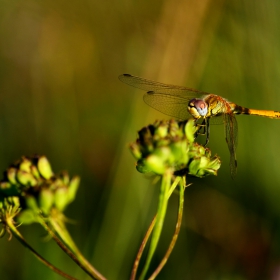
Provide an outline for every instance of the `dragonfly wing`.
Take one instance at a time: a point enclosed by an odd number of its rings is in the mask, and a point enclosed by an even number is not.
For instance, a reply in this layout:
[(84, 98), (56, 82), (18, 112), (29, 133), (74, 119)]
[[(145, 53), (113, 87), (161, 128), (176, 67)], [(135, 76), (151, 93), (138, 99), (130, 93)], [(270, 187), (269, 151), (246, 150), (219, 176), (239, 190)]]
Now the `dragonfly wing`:
[(193, 98), (209, 94), (209, 93), (204, 92), (189, 88), (161, 83), (154, 81), (135, 76), (128, 74), (123, 74), (119, 76), (119, 80), (129, 85), (140, 89), (149, 92), (164, 93), (177, 96), (181, 96), (182, 98), (191, 97)]
[(186, 97), (184, 98), (160, 92), (159, 93), (153, 92), (149, 92), (144, 95), (143, 98), (146, 104), (147, 104), (153, 108), (165, 114), (177, 118), (175, 119), (185, 120), (191, 117), (191, 116), (188, 111), (188, 103), (190, 99)]
[(237, 146), (238, 127), (236, 119), (234, 115), (235, 114), (224, 114), (225, 126), (226, 141), (230, 152), (230, 165), (231, 177), (235, 177), (237, 170), (236, 150)]

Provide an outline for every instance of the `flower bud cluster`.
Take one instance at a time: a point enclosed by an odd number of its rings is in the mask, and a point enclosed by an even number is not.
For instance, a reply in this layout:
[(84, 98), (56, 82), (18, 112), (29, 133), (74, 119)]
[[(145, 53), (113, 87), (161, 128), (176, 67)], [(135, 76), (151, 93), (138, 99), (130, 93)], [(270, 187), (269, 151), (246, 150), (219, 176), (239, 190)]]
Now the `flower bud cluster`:
[(67, 205), (74, 200), (80, 181), (79, 177), (73, 177), (71, 180), (67, 172), (63, 172), (57, 175), (53, 173), (51, 166), (48, 160), (45, 156), (34, 156), (30, 157), (23, 157), (8, 168), (4, 173), (4, 178), (0, 183), (0, 210), (8, 209), (9, 206), (16, 206), (21, 208), (21, 211), (18, 220), (24, 223), (31, 223), (36, 221), (36, 215), (39, 213), (48, 216), (53, 208), (55, 208), (59, 211), (63, 211)]
[(196, 130), (196, 127), (193, 119), (180, 122), (174, 120), (164, 121), (158, 121), (153, 124), (143, 128), (138, 133), (139, 136), (135, 143), (130, 144), (131, 151), (137, 161), (136, 169), (141, 173), (152, 172), (161, 175), (167, 170), (171, 168), (176, 175), (192, 175), (198, 177), (203, 177), (207, 175), (216, 175), (221, 163), (218, 156), (211, 157), (211, 153), (209, 149), (194, 142)]

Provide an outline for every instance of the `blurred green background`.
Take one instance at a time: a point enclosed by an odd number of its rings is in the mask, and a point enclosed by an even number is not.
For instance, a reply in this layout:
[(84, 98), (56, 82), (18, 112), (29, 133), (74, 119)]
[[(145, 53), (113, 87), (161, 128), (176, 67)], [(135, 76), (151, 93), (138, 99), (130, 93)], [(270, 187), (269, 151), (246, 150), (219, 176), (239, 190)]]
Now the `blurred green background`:
[[(280, 110), (280, 16), (280, 2), (276, 0), (259, 1), (191, 0), (168, 0), (146, 1), (113, 0), (105, 1), (90, 0), (68, 1), (2, 0), (0, 12), (0, 170), (4, 171), (9, 164), (22, 155), (45, 154), (52, 163), (55, 172), (64, 169), (83, 178), (76, 200), (66, 211), (66, 215), (74, 221), (68, 227), (82, 252), (109, 280), (128, 279), (137, 248), (156, 210), (159, 187), (136, 171), (134, 160), (128, 150), (128, 143), (135, 140), (139, 129), (155, 120), (169, 118), (147, 106), (142, 100), (142, 92), (121, 83), (117, 78), (119, 74), (128, 73), (167, 83), (183, 85), (218, 94), (240, 105), (260, 109)], [(222, 126), (211, 127), (210, 149), (221, 157), (223, 163), (218, 176), (201, 179), (188, 178), (193, 184), (186, 190), (184, 220), (178, 241), (170, 259), (157, 279), (280, 279), (280, 121), (248, 116), (239, 116), (238, 172), (236, 179), (231, 179), (229, 169), (229, 157)], [(27, 279), (62, 279), (40, 263), (14, 238), (8, 243), (6, 235), (0, 242), (0, 280)], [(89, 279), (52, 241), (47, 241), (45, 232), (36, 225), (19, 227), (24, 236), (46, 258), (79, 279)], [(170, 201), (163, 235), (153, 265), (156, 266), (166, 249), (174, 229), (178, 196), (174, 195)]]

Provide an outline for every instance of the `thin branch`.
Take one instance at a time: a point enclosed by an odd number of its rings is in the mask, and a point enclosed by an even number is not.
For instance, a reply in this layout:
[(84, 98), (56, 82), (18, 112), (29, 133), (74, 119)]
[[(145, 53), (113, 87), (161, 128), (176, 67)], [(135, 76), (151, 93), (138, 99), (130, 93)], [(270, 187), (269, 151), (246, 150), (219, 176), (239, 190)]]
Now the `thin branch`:
[(175, 231), (170, 244), (166, 253), (156, 270), (153, 273), (148, 279), (149, 280), (154, 280), (159, 273), (162, 269), (166, 263), (175, 245), (180, 231), (182, 220), (183, 213), (184, 199), (184, 192), (186, 184), (183, 183), (181, 179), (179, 186), (180, 185), (179, 199), (179, 203), (177, 221)]
[(20, 243), (26, 247), (34, 254), (36, 258), (52, 270), (63, 277), (67, 279), (73, 280), (77, 280), (77, 279), (71, 276), (70, 276), (54, 266), (45, 259), (37, 252), (30, 246), (21, 234), (14, 225), (13, 222), (13, 220), (9, 219), (6, 220), (7, 224), (9, 227), (9, 228), (14, 235), (19, 241)]
[(144, 280), (154, 254), (159, 241), (160, 236), (161, 234), (165, 216), (167, 208), (168, 202), (168, 192), (171, 186), (172, 172), (169, 168), (168, 170), (166, 170), (162, 177), (161, 189), (160, 192), (159, 201), (156, 220), (154, 228), (151, 239), (151, 241), (148, 253), (144, 267), (141, 273), (139, 278), (140, 280)]
[(131, 275), (130, 280), (135, 280), (137, 272), (137, 271), (140, 261), (142, 255), (148, 240), (153, 230), (156, 220), (157, 215), (155, 215), (145, 235), (138, 252), (135, 260), (134, 263)]
[[(132, 270), (130, 278), (130, 280), (135, 280), (141, 257), (142, 257), (142, 255), (148, 240), (153, 230), (156, 221), (157, 215), (155, 215), (145, 235), (135, 259)], [(175, 179), (168, 192), (168, 200), (177, 186), (181, 179), (178, 175)]]
[(84, 264), (80, 262), (74, 253), (66, 246), (65, 245), (57, 236), (51, 229), (41, 216), (40, 222), (41, 224), (45, 229), (51, 236), (58, 245), (69, 257), (89, 275), (92, 279), (98, 279), (100, 278), (96, 278), (93, 274), (92, 276), (92, 272), (88, 270), (88, 269)]
[[(78, 261), (81, 268), (89, 275), (94, 279), (101, 280), (106, 280), (106, 278), (95, 269), (87, 260), (81, 253), (71, 237), (63, 223), (64, 222), (59, 222), (55, 219), (50, 218), (48, 219), (55, 232), (58, 234), (61, 239), (62, 243), (68, 247), (72, 252), (75, 256), (75, 260), (73, 259), (74, 261)], [(61, 243), (60, 244), (58, 243), (59, 247)]]

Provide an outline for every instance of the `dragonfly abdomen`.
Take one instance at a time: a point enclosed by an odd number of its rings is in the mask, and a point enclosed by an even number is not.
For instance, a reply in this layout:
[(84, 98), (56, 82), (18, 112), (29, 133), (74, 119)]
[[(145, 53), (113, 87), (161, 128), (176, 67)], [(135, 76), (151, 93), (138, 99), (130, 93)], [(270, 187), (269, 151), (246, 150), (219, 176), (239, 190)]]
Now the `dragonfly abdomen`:
[(271, 118), (274, 119), (280, 119), (280, 112), (276, 111), (268, 110), (263, 110), (251, 109), (247, 108), (237, 105), (235, 105), (233, 112), (236, 114), (241, 114), (254, 115)]
[(251, 114), (249, 113), (250, 111), (251, 110), (242, 106), (236, 105), (238, 104), (231, 103), (231, 105), (233, 108), (234, 115), (235, 114)]

